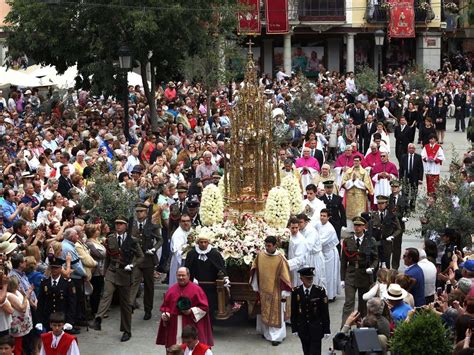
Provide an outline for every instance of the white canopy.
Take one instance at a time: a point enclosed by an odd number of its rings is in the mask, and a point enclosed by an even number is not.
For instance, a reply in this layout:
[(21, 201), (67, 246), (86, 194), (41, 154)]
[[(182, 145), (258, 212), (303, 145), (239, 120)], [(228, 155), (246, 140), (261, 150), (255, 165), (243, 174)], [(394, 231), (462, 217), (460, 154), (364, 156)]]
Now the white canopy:
[(37, 87), (44, 86), (39, 79), (33, 76), (27, 74), (21, 71), (10, 69), (7, 70), (5, 67), (0, 67), (0, 87), (3, 88), (11, 86), (26, 87)]

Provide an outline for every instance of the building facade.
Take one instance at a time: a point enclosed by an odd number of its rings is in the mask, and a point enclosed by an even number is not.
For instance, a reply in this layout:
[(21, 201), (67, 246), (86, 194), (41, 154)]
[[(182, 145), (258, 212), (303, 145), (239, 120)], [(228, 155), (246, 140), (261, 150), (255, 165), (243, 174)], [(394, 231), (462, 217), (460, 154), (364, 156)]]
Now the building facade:
[[(265, 33), (266, 22), (264, 8), (261, 12), (262, 24), (262, 34), (254, 39), (257, 45), (253, 52), (259, 61), (262, 73), (274, 73), (279, 67), (283, 67), (286, 73), (297, 70), (310, 61), (310, 68), (320, 63), (326, 70), (344, 72), (353, 71), (366, 64), (377, 71), (379, 62), (374, 33), (378, 30), (384, 31), (385, 38), (382, 50), (382, 66), (383, 70), (414, 64), (435, 70), (441, 67), (443, 55), (460, 51), (473, 51), (474, 43), (472, 35), (472, 27), (468, 27), (466, 14), (469, 0), (414, 0), (415, 30), (415, 38), (387, 38), (390, 12), (387, 0), (288, 0), (288, 14), (290, 33), (275, 35)], [(456, 5), (447, 5), (448, 1)]]

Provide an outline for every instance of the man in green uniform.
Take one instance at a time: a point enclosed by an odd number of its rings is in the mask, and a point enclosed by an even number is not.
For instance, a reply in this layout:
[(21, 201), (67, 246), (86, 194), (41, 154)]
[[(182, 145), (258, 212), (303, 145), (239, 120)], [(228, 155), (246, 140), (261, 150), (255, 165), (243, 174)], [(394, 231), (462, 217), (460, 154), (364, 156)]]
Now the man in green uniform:
[(366, 233), (366, 227), (367, 221), (359, 215), (352, 219), (354, 226), (354, 234), (344, 239), (342, 243), (341, 264), (341, 285), (345, 290), (345, 301), (343, 309), (342, 324), (344, 324), (346, 319), (355, 308), (355, 294), (358, 293), (358, 310), (363, 318), (366, 314), (366, 304), (362, 297), (364, 293), (368, 291), (373, 281), (373, 277), (374, 271), (378, 264), (378, 254), (376, 242), (374, 238)]

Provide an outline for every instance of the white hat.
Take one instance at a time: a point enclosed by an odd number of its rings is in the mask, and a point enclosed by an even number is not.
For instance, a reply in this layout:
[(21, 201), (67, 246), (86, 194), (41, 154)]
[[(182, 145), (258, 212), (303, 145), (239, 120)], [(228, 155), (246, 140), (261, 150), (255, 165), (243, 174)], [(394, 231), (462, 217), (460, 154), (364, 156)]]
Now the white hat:
[(407, 295), (407, 291), (404, 290), (399, 284), (393, 283), (388, 287), (386, 295), (386, 299), (391, 300), (397, 301), (398, 300), (403, 300)]
[(31, 95), (32, 94), (31, 90), (27, 90), (23, 93), (26, 95)]
[(5, 118), (4, 122), (13, 126), (14, 124), (13, 120), (12, 119), (8, 117), (9, 118)]
[(264, 94), (269, 95), (270, 95), (274, 94), (274, 90), (268, 89), (267, 88), (264, 92)]

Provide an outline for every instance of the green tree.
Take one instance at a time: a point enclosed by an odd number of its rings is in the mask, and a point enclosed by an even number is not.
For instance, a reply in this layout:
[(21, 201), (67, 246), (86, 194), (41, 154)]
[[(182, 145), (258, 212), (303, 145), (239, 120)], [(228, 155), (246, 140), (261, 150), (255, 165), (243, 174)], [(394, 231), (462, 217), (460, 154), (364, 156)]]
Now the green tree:
[(393, 336), (390, 340), (390, 347), (391, 351), (397, 354), (410, 355), (424, 354), (439, 355), (451, 354), (452, 350), (452, 343), (450, 339), (450, 334), (444, 325), (441, 319), (434, 311), (428, 310), (423, 310), (413, 315), (409, 321), (398, 323)]
[(422, 93), (425, 93), (429, 91), (433, 88), (433, 84), (426, 76), (425, 72), (421, 66), (411, 67), (407, 76), (407, 81), (409, 85), (410, 90), (418, 90)]
[[(236, 0), (178, 0), (171, 2), (163, 0), (85, 0), (74, 2), (58, 0), (52, 1), (10, 0), (11, 10), (6, 19), (7, 42), (10, 57), (25, 55), (38, 63), (46, 65), (54, 65), (60, 73), (76, 63), (81, 78), (78, 82), (78, 86), (108, 95), (113, 95), (120, 84), (120, 71), (117, 67), (118, 50), (122, 43), (127, 43), (130, 48), (136, 65), (140, 65), (145, 93), (149, 102), (152, 115), (152, 129), (157, 131), (157, 121), (153, 90), (156, 72), (161, 79), (179, 75), (181, 60), (187, 56), (191, 57), (200, 52), (203, 47), (207, 48), (206, 39), (217, 29), (209, 25), (209, 19), (219, 18), (218, 25), (223, 27), (236, 19), (232, 8)], [(145, 73), (148, 62), (151, 67), (151, 78), (152, 88), (148, 86)]]
[(296, 97), (291, 105), (291, 114), (292, 118), (299, 120), (303, 120), (307, 122), (311, 120), (315, 120), (317, 125), (319, 122), (320, 116), (324, 113), (322, 109), (316, 104), (314, 96), (314, 92), (315, 84), (310, 82), (301, 72), (298, 76), (298, 80), (300, 83), (300, 90), (297, 94)]
[(367, 91), (370, 94), (375, 94), (378, 89), (378, 78), (376, 72), (371, 68), (365, 65), (361, 70), (356, 73), (355, 78), (355, 83), (358, 90), (360, 92), (363, 90)]

